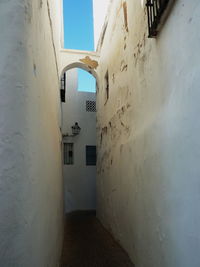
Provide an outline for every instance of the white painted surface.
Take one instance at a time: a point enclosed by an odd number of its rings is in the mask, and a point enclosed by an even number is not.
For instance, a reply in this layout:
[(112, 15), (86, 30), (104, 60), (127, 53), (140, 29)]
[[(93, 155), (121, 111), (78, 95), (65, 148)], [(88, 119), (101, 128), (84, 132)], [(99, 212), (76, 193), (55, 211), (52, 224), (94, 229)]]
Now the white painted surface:
[(59, 30), (55, 31), (50, 26), (59, 28), (60, 13), (59, 9), (60, 1), (26, 1), (17, 0), (13, 1), (0, 1), (0, 63), (0, 182), (0, 267), (32, 267), (57, 266), (61, 251), (63, 223), (63, 211), (61, 161), (61, 136), (59, 128), (60, 112), (59, 88), (55, 52), (54, 47), (58, 52), (58, 46), (60, 42)]
[(147, 21), (145, 11), (141, 5), (141, 1), (127, 0), (128, 18), (128, 33), (125, 28), (122, 1), (117, 0), (113, 2), (100, 58), (99, 79), (103, 81), (107, 68), (109, 72), (110, 96), (105, 105), (105, 90), (102, 84), (97, 95), (98, 108), (97, 117), (98, 162), (97, 171), (97, 213), (99, 218), (121, 243), (138, 267), (200, 267), (200, 234), (199, 230), (200, 212), (199, 208), (200, 198), (200, 141), (199, 137), (200, 127), (198, 116), (200, 109), (199, 101), (200, 97), (200, 56), (199, 52), (200, 34), (200, 5), (198, 0), (187, 1), (183, 0), (177, 1), (159, 35), (156, 39), (147, 39)]
[(80, 134), (74, 137), (66, 137), (63, 141), (67, 143), (74, 143), (74, 165), (64, 165), (65, 210), (66, 213), (75, 210), (89, 210), (96, 209), (96, 166), (86, 166), (85, 145), (96, 145), (96, 112), (86, 112), (86, 100), (96, 101), (96, 94), (94, 93), (77, 91), (78, 83), (78, 74), (76, 69), (73, 69), (66, 72), (67, 76), (66, 83), (66, 102), (62, 103), (63, 117), (63, 133), (71, 134), (71, 126), (77, 122), (81, 128)]
[(111, 0), (100, 0), (102, 1), (97, 0), (93, 0), (93, 9), (94, 27), (94, 40), (95, 48), (97, 48), (98, 42), (102, 31), (102, 27), (103, 27), (108, 10), (109, 5), (110, 1)]
[(88, 65), (84, 64), (81, 60), (85, 60), (83, 59), (88, 58), (92, 61), (94, 61), (98, 62), (99, 57), (98, 53), (91, 51), (74, 50), (68, 49), (61, 49), (60, 52), (60, 61), (59, 70), (60, 74), (63, 73), (68, 70), (74, 68), (80, 68), (92, 73), (92, 75), (96, 77), (97, 79), (96, 71), (94, 68), (90, 68)]

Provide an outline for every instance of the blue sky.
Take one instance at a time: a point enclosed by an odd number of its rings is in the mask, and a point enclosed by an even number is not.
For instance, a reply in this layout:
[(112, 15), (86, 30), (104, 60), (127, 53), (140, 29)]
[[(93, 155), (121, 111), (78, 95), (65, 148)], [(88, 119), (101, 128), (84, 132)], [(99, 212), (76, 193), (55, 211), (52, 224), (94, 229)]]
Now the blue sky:
[[(94, 51), (94, 44), (93, 21), (93, 13), (92, 0), (63, 0), (64, 18), (64, 47), (67, 49), (72, 49), (85, 50)], [(79, 91), (88, 91), (95, 92), (95, 84), (96, 82), (94, 77), (83, 70), (79, 69), (78, 74), (79, 79), (78, 80), (79, 87), (78, 88)]]

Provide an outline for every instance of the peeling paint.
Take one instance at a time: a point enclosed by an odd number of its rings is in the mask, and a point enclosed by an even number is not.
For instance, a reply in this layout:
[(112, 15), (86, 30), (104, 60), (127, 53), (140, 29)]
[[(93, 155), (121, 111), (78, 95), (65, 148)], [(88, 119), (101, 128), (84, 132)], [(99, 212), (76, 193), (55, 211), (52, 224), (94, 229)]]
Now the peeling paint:
[(108, 129), (106, 125), (103, 129), (102, 127), (102, 133), (103, 135), (108, 133), (107, 132)]
[(124, 18), (124, 22), (125, 28), (127, 32), (129, 31), (128, 26), (128, 22), (127, 7), (127, 3), (125, 2), (123, 2), (123, 6)]
[(112, 78), (112, 82), (115, 83), (115, 74), (113, 72)]
[(87, 56), (84, 58), (79, 60), (82, 62), (88, 66), (88, 67), (92, 69), (96, 69), (98, 66), (99, 65), (97, 61), (96, 60), (92, 60), (89, 56)]
[(37, 70), (36, 65), (37, 64), (33, 63), (33, 68), (34, 76), (37, 76)]
[(42, 8), (43, 4), (43, 0), (39, 0), (39, 8)]
[(32, 17), (32, 7), (31, 3), (28, 2), (24, 7), (25, 9), (26, 20), (30, 23), (31, 23)]
[(121, 62), (120, 70), (121, 72), (126, 71), (127, 71), (128, 67), (128, 66), (123, 59)]
[(100, 43), (100, 49), (102, 47), (104, 40), (105, 35), (107, 28), (107, 22), (106, 25), (104, 27), (101, 38)]

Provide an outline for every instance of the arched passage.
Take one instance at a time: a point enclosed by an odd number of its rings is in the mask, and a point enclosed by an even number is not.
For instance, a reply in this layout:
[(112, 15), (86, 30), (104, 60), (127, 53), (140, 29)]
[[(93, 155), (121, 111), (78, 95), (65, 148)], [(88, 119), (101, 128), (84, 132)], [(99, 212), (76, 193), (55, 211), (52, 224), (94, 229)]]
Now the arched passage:
[[(62, 101), (62, 90), (64, 95), (65, 95), (65, 88), (63, 90), (62, 85), (62, 81), (64, 74), (68, 71), (72, 69), (78, 69), (78, 68), (83, 70), (87, 72), (93, 76), (96, 80), (96, 91), (98, 90), (99, 86), (99, 81), (97, 73), (91, 66), (85, 63), (79, 62), (74, 62), (70, 64), (69, 64), (63, 68), (63, 71), (62, 69), (60, 76), (61, 86), (60, 90), (61, 88), (61, 101), (63, 102), (65, 101)], [(65, 85), (63, 86), (65, 87)]]
[(85, 64), (80, 62), (75, 62), (73, 63), (72, 63), (66, 66), (61, 73), (61, 76), (67, 71), (71, 69), (78, 68), (82, 69), (86, 71), (95, 77), (97, 81), (98, 77), (97, 74), (95, 70), (89, 67)]
[(61, 78), (64, 73), (69, 70), (75, 68), (80, 68), (88, 72), (96, 78), (96, 81), (99, 86), (99, 81), (97, 73), (99, 56), (96, 52), (81, 51), (77, 50), (72, 50), (62, 49), (60, 52), (60, 70), (59, 68), (60, 78)]
[[(77, 210), (92, 210), (96, 209), (96, 94), (93, 92), (88, 92), (78, 91), (78, 73), (76, 69), (80, 68), (97, 79), (96, 71), (87, 65), (81, 62), (75, 62), (67, 65), (61, 72), (61, 77), (65, 76), (66, 95), (66, 99), (64, 103), (62, 103), (62, 113), (63, 121), (62, 125), (63, 141), (63, 160), (64, 188), (65, 210), (66, 213)], [(78, 125), (81, 129), (79, 134), (73, 134), (72, 129), (73, 125)]]

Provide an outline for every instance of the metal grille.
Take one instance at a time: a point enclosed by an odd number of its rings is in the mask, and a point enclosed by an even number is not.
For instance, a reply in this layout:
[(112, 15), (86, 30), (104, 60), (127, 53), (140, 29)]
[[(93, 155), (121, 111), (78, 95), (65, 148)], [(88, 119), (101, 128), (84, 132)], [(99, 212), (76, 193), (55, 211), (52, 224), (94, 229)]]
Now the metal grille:
[(90, 100), (86, 101), (86, 111), (91, 112), (96, 112), (96, 101), (88, 101)]
[(96, 146), (86, 146), (86, 165), (91, 165), (95, 166), (96, 164)]
[(151, 38), (156, 37), (158, 32), (158, 26), (161, 20), (161, 18), (170, 0), (147, 0), (146, 5), (147, 7), (148, 23), (149, 36), (147, 37)]
[(73, 152), (73, 143), (64, 143), (64, 164), (67, 165), (73, 165), (74, 161)]

